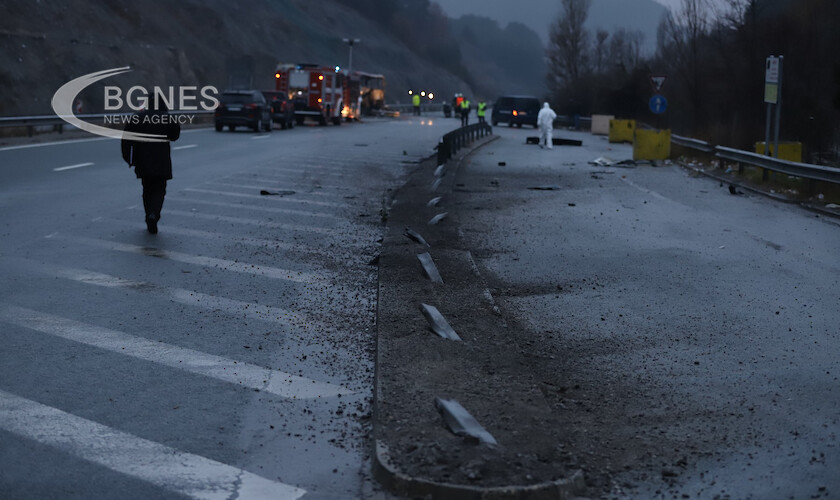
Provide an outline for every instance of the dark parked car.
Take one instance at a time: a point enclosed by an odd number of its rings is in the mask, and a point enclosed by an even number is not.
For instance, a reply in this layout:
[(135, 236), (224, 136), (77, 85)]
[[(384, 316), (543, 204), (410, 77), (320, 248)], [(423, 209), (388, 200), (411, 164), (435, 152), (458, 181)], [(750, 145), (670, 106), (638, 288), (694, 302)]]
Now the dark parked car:
[(221, 96), (220, 103), (215, 112), (215, 125), (216, 131), (221, 131), (225, 125), (233, 132), (237, 126), (246, 126), (256, 131), (271, 131), (271, 107), (261, 92), (257, 90), (227, 90)]
[(284, 129), (289, 128), (293, 128), (295, 124), (294, 105), (293, 101), (289, 99), (286, 93), (278, 91), (262, 91), (271, 108), (271, 118), (273, 122), (279, 124)]
[(529, 124), (536, 128), (537, 126), (537, 118), (540, 108), (540, 103), (538, 99), (532, 96), (512, 95), (499, 97), (493, 107), (491, 120), (494, 127), (500, 123), (507, 123), (511, 126), (515, 125), (520, 128), (524, 124)]

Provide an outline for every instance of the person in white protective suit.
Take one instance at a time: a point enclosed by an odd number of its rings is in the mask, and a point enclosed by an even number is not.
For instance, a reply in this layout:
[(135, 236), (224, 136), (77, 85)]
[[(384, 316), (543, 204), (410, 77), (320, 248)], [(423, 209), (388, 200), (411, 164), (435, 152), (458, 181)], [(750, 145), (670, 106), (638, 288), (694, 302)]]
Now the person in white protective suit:
[(538, 112), (537, 123), (541, 132), (540, 143), (540, 147), (545, 147), (552, 149), (553, 145), (552, 140), (553, 122), (556, 118), (556, 114), (550, 107), (549, 103), (545, 101), (543, 108)]

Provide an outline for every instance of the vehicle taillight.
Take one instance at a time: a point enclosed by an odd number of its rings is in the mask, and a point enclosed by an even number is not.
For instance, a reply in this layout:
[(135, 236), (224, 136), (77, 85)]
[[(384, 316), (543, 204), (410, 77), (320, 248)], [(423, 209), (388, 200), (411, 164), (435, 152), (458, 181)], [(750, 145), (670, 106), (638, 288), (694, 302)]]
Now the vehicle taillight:
[(251, 109), (257, 109), (259, 106), (259, 104), (255, 103), (252, 103), (248, 104), (244, 107)]
[(512, 113), (513, 116), (518, 116), (518, 114), (517, 110), (513, 110)]

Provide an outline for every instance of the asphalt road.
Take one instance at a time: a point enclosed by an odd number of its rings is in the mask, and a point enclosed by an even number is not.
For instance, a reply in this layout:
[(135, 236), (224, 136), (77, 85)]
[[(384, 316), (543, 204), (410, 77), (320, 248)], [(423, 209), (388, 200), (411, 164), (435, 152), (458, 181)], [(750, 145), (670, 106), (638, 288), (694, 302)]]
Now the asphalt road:
[[(157, 236), (146, 233), (138, 180), (121, 160), (117, 141), (96, 139), (0, 147), (0, 498), (299, 498), (357, 498), (369, 492), (368, 461), (376, 282), (374, 260), (382, 234), (381, 211), (390, 192), (420, 159), (430, 155), (440, 135), (454, 127), (454, 120), (375, 120), (336, 127), (303, 127), (266, 134), (217, 132), (207, 129), (185, 131), (173, 147), (174, 178), (170, 183)], [(279, 194), (261, 197), (261, 189)]]
[[(560, 131), (554, 135), (584, 140), (584, 146), (544, 150), (523, 143), (534, 131), (496, 127), (501, 138), (478, 150), (459, 171), (449, 209), (455, 211), (464, 238), (512, 328), (524, 332), (510, 337), (530, 359), (534, 379), (561, 422), (570, 464), (585, 470), (589, 496), (609, 498), (837, 498), (840, 493), (840, 395), (838, 391), (840, 348), (840, 295), (838, 291), (840, 232), (839, 221), (756, 195), (734, 196), (716, 181), (694, 175), (677, 166), (598, 167), (587, 163), (603, 155), (619, 161), (632, 157), (631, 146), (608, 144), (605, 138)], [(554, 190), (532, 189), (556, 185)]]

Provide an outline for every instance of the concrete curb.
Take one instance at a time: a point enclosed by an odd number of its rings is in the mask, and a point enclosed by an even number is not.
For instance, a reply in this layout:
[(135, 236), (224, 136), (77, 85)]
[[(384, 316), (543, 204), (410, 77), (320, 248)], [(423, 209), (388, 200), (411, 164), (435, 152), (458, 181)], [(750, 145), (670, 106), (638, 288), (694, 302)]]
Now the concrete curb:
[(439, 483), (405, 475), (392, 464), (387, 446), (378, 440), (375, 443), (373, 470), (374, 477), (389, 490), (396, 493), (413, 496), (423, 496), (430, 495), (432, 499), (451, 500), (500, 500), (507, 499), (530, 500), (569, 499), (575, 497), (585, 486), (582, 472), (578, 471), (569, 478), (533, 485), (482, 488), (444, 483)]

